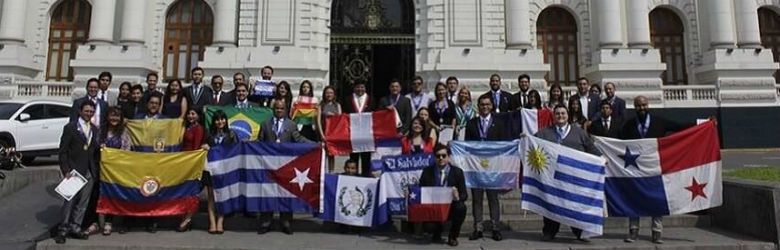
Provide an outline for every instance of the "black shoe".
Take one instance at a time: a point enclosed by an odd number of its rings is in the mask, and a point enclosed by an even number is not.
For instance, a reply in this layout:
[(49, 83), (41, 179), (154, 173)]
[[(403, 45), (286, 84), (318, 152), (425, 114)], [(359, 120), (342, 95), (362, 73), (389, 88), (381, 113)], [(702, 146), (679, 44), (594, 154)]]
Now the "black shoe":
[(437, 244), (441, 244), (445, 243), (442, 237), (440, 236), (442, 235), (433, 235), (431, 239), (431, 243)]
[(176, 232), (185, 232), (190, 231), (192, 226), (192, 222), (191, 221), (189, 222), (183, 227), (179, 226), (181, 227), (176, 228)]
[(483, 232), (481, 231), (475, 231), (469, 236), (469, 240), (475, 240), (479, 239), (483, 237)]
[(128, 227), (124, 226), (120, 226), (119, 228), (118, 226), (117, 233), (120, 234), (126, 234), (128, 231)]
[(285, 226), (287, 227), (283, 227), (281, 230), (284, 234), (291, 235), (293, 234), (293, 232), (289, 226)]
[(493, 230), (492, 233), (492, 239), (496, 241), (501, 241), (503, 238), (501, 232), (497, 230)]
[(270, 231), (270, 226), (262, 226), (258, 228), (257, 233), (258, 234), (264, 234)]
[(54, 237), (54, 240), (57, 245), (58, 244), (64, 244), (66, 241), (66, 237), (63, 235), (59, 234)]
[(89, 235), (79, 232), (72, 232), (68, 234), (69, 237), (74, 239), (87, 240), (89, 237)]
[(663, 240), (661, 238), (661, 232), (653, 231), (652, 234), (652, 243), (657, 244), (663, 244)]
[(157, 232), (157, 223), (155, 222), (153, 222), (146, 226), (146, 231), (153, 234)]
[(639, 229), (630, 229), (629, 232), (628, 236), (624, 239), (624, 242), (629, 243), (635, 242), (636, 241), (638, 237), (638, 233)]
[(549, 242), (554, 240), (555, 236), (553, 235), (548, 234), (544, 234), (542, 238), (541, 239), (542, 241)]
[(449, 238), (447, 242), (447, 246), (448, 245), (453, 247), (458, 246), (459, 243), (457, 239), (455, 238)]

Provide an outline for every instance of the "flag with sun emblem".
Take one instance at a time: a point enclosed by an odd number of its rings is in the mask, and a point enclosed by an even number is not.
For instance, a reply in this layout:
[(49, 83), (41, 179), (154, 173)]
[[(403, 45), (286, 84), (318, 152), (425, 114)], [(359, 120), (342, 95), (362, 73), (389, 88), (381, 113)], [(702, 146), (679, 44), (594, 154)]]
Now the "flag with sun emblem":
[(582, 229), (586, 236), (594, 236), (603, 234), (604, 196), (605, 160), (600, 157), (570, 148), (532, 136), (523, 136), (520, 142), (520, 149), (524, 154), (523, 160), (524, 167), (523, 174), (521, 207), (535, 212), (543, 216), (566, 225)]
[(228, 119), (229, 128), (234, 131), (241, 141), (250, 140), (256, 140), (259, 133), (261, 124), (272, 117), (272, 111), (268, 108), (238, 108), (230, 106), (206, 106), (205, 119), (205, 126), (208, 131), (212, 121), (212, 118), (218, 110), (222, 110), (227, 115)]
[(622, 217), (634, 217), (657, 216), (686, 213), (718, 206), (722, 203), (721, 159), (719, 142), (716, 125), (712, 122), (707, 122), (665, 137), (654, 139), (620, 140), (596, 136), (595, 145), (609, 160), (606, 175), (606, 188), (609, 216)]
[(459, 167), (463, 170), (467, 189), (468, 188), (501, 189), (515, 189), (519, 187), (521, 156), (518, 150), (518, 140), (513, 141), (451, 141), (450, 146), (452, 153), (451, 157), (453, 164)]

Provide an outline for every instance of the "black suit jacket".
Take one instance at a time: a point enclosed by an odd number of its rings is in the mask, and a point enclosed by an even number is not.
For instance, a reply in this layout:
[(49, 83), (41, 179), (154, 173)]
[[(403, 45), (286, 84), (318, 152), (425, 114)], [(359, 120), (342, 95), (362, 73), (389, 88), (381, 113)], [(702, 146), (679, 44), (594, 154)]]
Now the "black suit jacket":
[(270, 142), (274, 142), (278, 139), (280, 143), (281, 142), (296, 142), (300, 143), (302, 142), (311, 143), (312, 141), (301, 135), (298, 130), (297, 124), (288, 118), (284, 118), (282, 126), (282, 131), (278, 137), (276, 135), (274, 131), (274, 119), (273, 117), (262, 123), (261, 130), (258, 136), (258, 141)]
[[(76, 121), (79, 117), (80, 108), (83, 103), (89, 100), (88, 96), (84, 96), (73, 101), (71, 110), (70, 115), (69, 122)], [(108, 104), (104, 101), (98, 99), (96, 104), (100, 109), (100, 124), (94, 124), (102, 127), (108, 122), (106, 121), (108, 110)]]
[[(594, 120), (592, 119), (596, 118), (596, 114), (600, 109), (599, 104), (600, 106), (600, 99), (598, 95), (594, 94), (589, 94), (588, 99), (588, 104), (587, 117), (585, 117), (589, 120)], [(580, 99), (580, 96), (578, 92), (577, 94), (570, 96), (569, 101), (573, 99)]]
[(604, 128), (603, 121), (603, 117), (598, 117), (597, 119), (593, 120), (589, 128), (589, 133), (596, 136), (602, 136), (612, 138), (619, 138), (622, 128), (622, 121), (618, 118), (612, 115), (608, 131), (605, 126)]
[[(463, 171), (458, 167), (454, 166), (450, 163), (450, 169), (449, 174), (447, 178), (447, 187), (456, 187), (458, 191), (459, 196), (459, 200), (452, 202), (465, 202), (468, 198), (468, 194), (465, 182)], [(438, 186), (438, 180), (435, 179), (435, 171), (439, 171), (438, 167), (435, 162), (434, 164), (424, 169), (420, 177), (419, 182), (419, 186)]]
[[(401, 95), (398, 100), (396, 104), (395, 108), (398, 113), (402, 123), (402, 127), (398, 128), (398, 132), (402, 133), (402, 134), (406, 133), (409, 129), (412, 118), (412, 112), (411, 103), (410, 99), (402, 95)], [(389, 95), (380, 99), (379, 104), (376, 108), (379, 109), (383, 109), (387, 107), (392, 105)]]
[[(67, 124), (63, 127), (63, 132), (61, 136), (58, 154), (60, 169), (64, 175), (75, 169), (76, 171), (85, 176), (90, 173), (93, 178), (98, 178), (98, 162), (99, 144), (98, 140), (99, 130), (93, 126), (91, 129), (91, 137), (86, 139), (78, 129), (78, 121), (74, 121)], [(87, 145), (87, 140), (91, 141), (85, 151), (85, 145)]]
[[(657, 116), (650, 115), (650, 125), (646, 134), (644, 138), (657, 138), (665, 136), (667, 131), (676, 131), (678, 126), (674, 124), (667, 124), (669, 122)], [(637, 126), (639, 121), (635, 117), (626, 121), (622, 128), (620, 135), (620, 139), (641, 139), (641, 137)]]
[[(349, 94), (348, 96), (344, 98), (342, 102), (341, 101), (342, 112), (346, 114), (357, 113), (357, 110), (354, 108), (358, 105), (354, 103), (354, 101), (353, 94)], [(362, 111), (365, 112), (369, 112), (374, 111), (375, 107), (374, 101), (372, 97), (370, 95), (366, 94), (366, 108)]]
[[(498, 108), (500, 113), (501, 112), (507, 112), (516, 109), (514, 106), (516, 102), (512, 94), (506, 91), (501, 90), (500, 95), (500, 104), (496, 107), (495, 103), (493, 103), (494, 109)], [(483, 96), (487, 96), (490, 97), (491, 102), (493, 102), (493, 98), (492, 91), (488, 91), (480, 96), (479, 98), (483, 98)]]
[(218, 102), (214, 103), (213, 98), (214, 100), (214, 94), (215, 94), (212, 90), (212, 94), (208, 96), (209, 105), (224, 106), (232, 105), (235, 100), (235, 97), (232, 92), (219, 91), (221, 92)]
[(611, 106), (612, 112), (613, 112), (611, 116), (620, 118), (622, 120), (626, 119), (626, 102), (622, 99), (616, 96), (615, 96)]
[[(493, 120), (488, 130), (487, 137), (485, 140), (490, 141), (509, 140), (502, 120), (496, 118), (496, 114), (492, 114), (491, 117)], [(480, 116), (477, 116), (468, 121), (466, 127), (465, 137), (464, 139), (468, 141), (481, 141), (480, 134), (479, 130)]]
[(194, 96), (194, 87), (191, 85), (186, 88), (184, 94), (188, 101), (188, 107), (194, 107), (199, 110), (202, 109), (203, 106), (211, 104), (213, 96), (213, 92), (211, 88), (202, 84), (205, 84), (200, 82), (201, 86), (201, 90), (198, 96)]

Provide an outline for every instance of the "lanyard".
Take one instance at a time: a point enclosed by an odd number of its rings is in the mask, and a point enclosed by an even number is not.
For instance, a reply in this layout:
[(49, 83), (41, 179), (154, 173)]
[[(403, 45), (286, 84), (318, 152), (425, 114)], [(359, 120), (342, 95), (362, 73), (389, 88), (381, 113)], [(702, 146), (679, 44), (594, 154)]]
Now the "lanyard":
[(480, 138), (484, 140), (487, 139), (488, 130), (490, 126), (492, 123), (492, 117), (490, 117), (489, 119), (488, 117), (487, 125), (484, 124), (486, 123), (481, 120), (483, 119), (480, 119), (479, 128)]
[(275, 126), (274, 131), (277, 138), (281, 135), (282, 131), (282, 124), (284, 120), (282, 119), (284, 118), (274, 118), (276, 119), (275, 124), (276, 122)]
[[(79, 130), (86, 141), (87, 143), (87, 145), (89, 145), (91, 141), (91, 136), (92, 132), (91, 128), (87, 133), (86, 129), (82, 123), (83, 122), (77, 122), (78, 126), (78, 130)], [(88, 121), (85, 122), (89, 123)], [(88, 126), (90, 125), (85, 125)]]
[(422, 102), (423, 96), (422, 92), (421, 94), (417, 96), (417, 99), (413, 93), (411, 96), (414, 111), (415, 110), (417, 110), (420, 106)]
[(644, 139), (649, 129), (650, 123), (650, 117), (649, 113), (646, 117), (644, 122), (641, 122), (637, 116), (637, 120), (638, 128), (640, 135), (640, 137)]
[(393, 99), (394, 98), (391, 98), (392, 106), (396, 107), (396, 105), (400, 98), (400, 93), (399, 95), (395, 95), (397, 96)]
[(436, 109), (439, 116), (441, 118), (448, 107), (447, 99), (437, 102)]

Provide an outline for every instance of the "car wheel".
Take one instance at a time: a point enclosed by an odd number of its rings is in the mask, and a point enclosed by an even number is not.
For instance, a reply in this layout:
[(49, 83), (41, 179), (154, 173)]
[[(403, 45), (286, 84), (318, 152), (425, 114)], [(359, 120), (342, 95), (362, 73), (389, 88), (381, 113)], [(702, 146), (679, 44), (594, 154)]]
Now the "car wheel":
[(27, 165), (31, 165), (35, 159), (37, 157), (33, 156), (23, 156), (21, 159), (22, 164)]
[(0, 138), (0, 147), (5, 148), (7, 148), (11, 146), (11, 143), (5, 139), (4, 138)]

